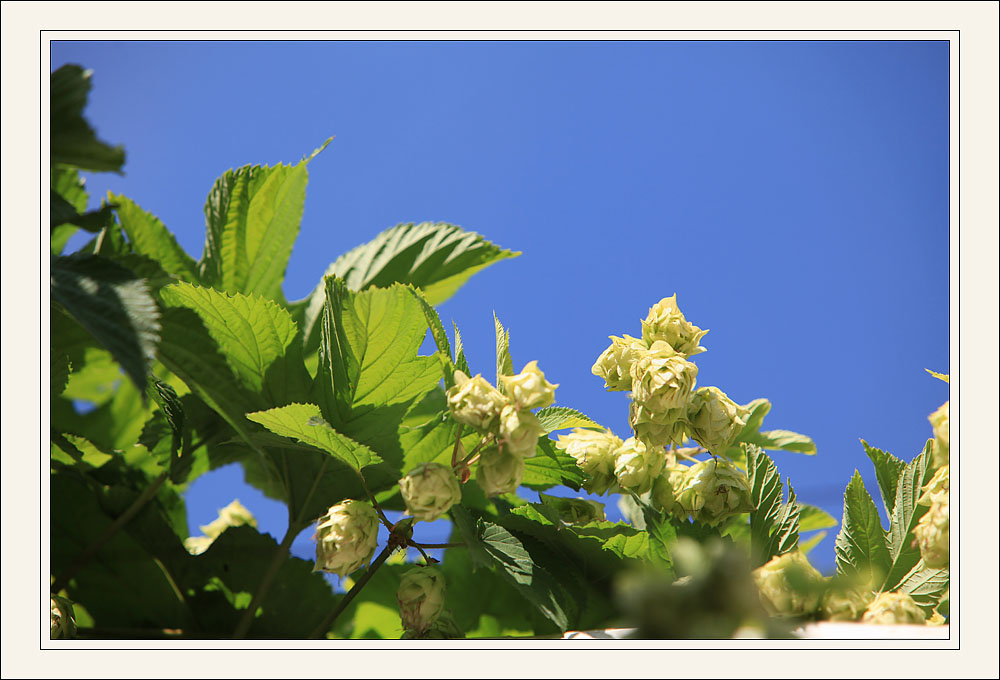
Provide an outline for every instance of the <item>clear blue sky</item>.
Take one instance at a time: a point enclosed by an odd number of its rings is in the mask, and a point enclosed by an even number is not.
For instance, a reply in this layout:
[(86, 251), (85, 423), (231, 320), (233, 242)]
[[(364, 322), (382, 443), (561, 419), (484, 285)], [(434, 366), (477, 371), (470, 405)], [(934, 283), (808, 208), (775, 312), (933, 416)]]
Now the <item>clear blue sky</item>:
[[(557, 403), (581, 410), (624, 436), (628, 431), (626, 394), (606, 392), (589, 369), (612, 335), (640, 334), (639, 321), (658, 299), (675, 293), (686, 318), (711, 332), (704, 338), (697, 384), (718, 386), (740, 403), (766, 396), (774, 405), (764, 427), (795, 430), (814, 437), (819, 455), (773, 454), (780, 472), (790, 477), (800, 499), (841, 517), (842, 491), (856, 467), (877, 499), (877, 487), (859, 438), (909, 460), (932, 433), (926, 417), (948, 398), (948, 387), (923, 371), (948, 372), (949, 62), (947, 42), (789, 42), (65, 42), (52, 45), (52, 68), (74, 62), (95, 71), (87, 115), (103, 140), (126, 146), (125, 176), (90, 174), (87, 181), (94, 202), (108, 190), (124, 193), (158, 216), (192, 255), (199, 258), (204, 240), (203, 204), (213, 180), (227, 169), (249, 163), (294, 162), (334, 135), (336, 140), (311, 163), (304, 218), (286, 278), (285, 295), (291, 300), (307, 295), (337, 255), (400, 222), (438, 220), (460, 225), (524, 255), (481, 272), (439, 309), (445, 325), (459, 324), (473, 370), (492, 376), (494, 363), (493, 311), (510, 330), (515, 370), (534, 358), (557, 388)], [(196, 481), (187, 496), (190, 524), (205, 524), (235, 496), (257, 514), (263, 530), (282, 536), (285, 512), (242, 485), (239, 470), (223, 469)], [(832, 570), (834, 531), (809, 557), (824, 572)], [(309, 558), (313, 545), (303, 533), (293, 551)]]

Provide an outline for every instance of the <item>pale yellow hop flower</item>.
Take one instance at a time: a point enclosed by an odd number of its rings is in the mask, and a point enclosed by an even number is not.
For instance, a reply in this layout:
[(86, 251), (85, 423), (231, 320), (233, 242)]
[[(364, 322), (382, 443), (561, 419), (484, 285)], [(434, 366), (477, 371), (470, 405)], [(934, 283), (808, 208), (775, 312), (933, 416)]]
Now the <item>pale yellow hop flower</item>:
[(399, 480), (400, 491), (409, 514), (419, 520), (432, 521), (443, 515), (457, 502), (461, 500), (461, 488), (452, 468), (438, 463), (429, 462), (418, 466), (405, 476)]
[(537, 361), (530, 361), (519, 374), (512, 376), (499, 376), (507, 395), (518, 410), (525, 410), (545, 407), (551, 405), (554, 401), (554, 392), (558, 384), (551, 384), (545, 380), (544, 374), (537, 366)]
[(615, 482), (614, 468), (615, 464), (615, 450), (623, 443), (621, 439), (606, 431), (598, 431), (575, 428), (570, 434), (558, 436), (556, 447), (575, 459), (577, 464), (586, 476), (583, 486), (588, 492), (600, 495), (606, 493)]
[(898, 592), (884, 592), (877, 595), (866, 610), (862, 618), (862, 623), (886, 625), (921, 624), (925, 622), (926, 616), (909, 594)]
[(642, 339), (651, 344), (657, 341), (663, 341), (670, 345), (674, 350), (685, 357), (705, 351), (699, 344), (700, 339), (709, 331), (700, 329), (687, 321), (677, 305), (676, 294), (670, 297), (662, 299), (650, 309), (648, 315), (642, 322)]
[(477, 482), (488, 498), (503, 494), (515, 492), (520, 485), (525, 468), (525, 457), (512, 451), (491, 448), (484, 452), (480, 458), (477, 471)]
[(690, 424), (691, 436), (712, 453), (718, 456), (723, 456), (745, 427), (750, 414), (749, 410), (737, 404), (717, 387), (704, 387), (699, 389), (692, 395), (688, 408), (687, 420)]
[(937, 470), (932, 478), (925, 486), (919, 503), (930, 506), (921, 517), (913, 531), (914, 536), (926, 566), (932, 568), (943, 568), (949, 566), (950, 550), (950, 479), (949, 466), (945, 465)]
[(766, 564), (754, 570), (753, 577), (761, 597), (761, 601), (770, 614), (783, 616), (801, 616), (811, 613), (819, 607), (823, 589), (824, 580), (822, 574), (811, 565), (804, 554), (796, 549), (787, 553), (774, 557)]
[(932, 466), (937, 467), (949, 464), (950, 447), (949, 402), (946, 402), (928, 417), (932, 425), (935, 439), (933, 450), (933, 455)]
[(635, 437), (630, 437), (614, 452), (615, 460), (614, 474), (620, 486), (637, 494), (643, 494), (650, 490), (655, 479), (659, 476), (665, 465), (666, 455), (662, 448), (650, 448)]
[(530, 457), (534, 456), (539, 437), (545, 434), (545, 428), (534, 414), (529, 411), (518, 410), (512, 405), (508, 405), (501, 411), (499, 430), (499, 440), (505, 449), (525, 457)]
[(210, 523), (199, 527), (204, 535), (188, 537), (183, 543), (189, 553), (196, 555), (204, 553), (211, 545), (227, 528), (239, 526), (246, 524), (256, 528), (258, 523), (251, 512), (236, 499), (224, 508), (219, 510), (218, 517)]
[(694, 520), (711, 525), (716, 525), (731, 516), (754, 510), (748, 478), (743, 471), (722, 459), (711, 459), (693, 465), (688, 469), (686, 483), (678, 498), (679, 502), (691, 515)]
[(326, 514), (318, 521), (315, 539), (317, 541), (315, 571), (323, 571), (344, 577), (370, 562), (376, 548), (379, 523), (378, 515), (369, 503), (357, 500), (347, 500), (329, 508)]
[(495, 423), (507, 401), (502, 394), (479, 374), (470, 378), (461, 371), (457, 369), (454, 373), (455, 385), (447, 390), (447, 401), (450, 412), (455, 420), (482, 431), (489, 430)]
[(650, 496), (650, 501), (655, 508), (662, 510), (679, 519), (686, 519), (690, 514), (679, 501), (679, 495), (686, 485), (689, 467), (682, 464), (675, 463), (667, 465), (653, 483)]
[(640, 352), (648, 351), (649, 345), (640, 339), (626, 335), (623, 337), (609, 336), (613, 343), (598, 357), (592, 368), (593, 374), (604, 379), (607, 389), (613, 391), (628, 391), (632, 389), (632, 378), (630, 372), (631, 366)]
[(665, 414), (678, 409), (686, 411), (689, 399), (695, 384), (698, 370), (696, 365), (675, 352), (668, 344), (662, 341), (652, 343), (649, 350), (640, 354), (631, 367), (632, 385), (632, 397), (643, 410), (645, 420), (657, 422), (659, 414)]
[(440, 616), (444, 610), (446, 593), (445, 578), (436, 567), (427, 566), (412, 569), (403, 575), (397, 590), (397, 600), (404, 629), (419, 634), (427, 630)]

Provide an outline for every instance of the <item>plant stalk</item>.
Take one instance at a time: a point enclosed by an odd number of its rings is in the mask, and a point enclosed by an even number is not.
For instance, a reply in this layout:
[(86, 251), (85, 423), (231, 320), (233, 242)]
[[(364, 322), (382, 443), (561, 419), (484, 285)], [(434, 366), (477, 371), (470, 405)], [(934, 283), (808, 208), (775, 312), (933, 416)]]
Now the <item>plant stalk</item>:
[(51, 592), (57, 593), (64, 589), (68, 583), (91, 558), (122, 528), (152, 499), (169, 476), (169, 472), (165, 471), (120, 515), (69, 565), (56, 577), (50, 588)]
[(292, 542), (301, 529), (297, 524), (290, 524), (286, 532), (256, 590), (249, 606), (245, 611), (233, 633), (232, 639), (244, 639), (254, 619), (256, 611), (267, 594), (278, 572), (288, 556)]
[(308, 639), (318, 639), (330, 629), (337, 618), (347, 607), (372, 577), (379, 567), (385, 562), (395, 549), (393, 545), (387, 545), (374, 560), (362, 576), (355, 583), (351, 590), (346, 593), (337, 606), (314, 630), (310, 635)]

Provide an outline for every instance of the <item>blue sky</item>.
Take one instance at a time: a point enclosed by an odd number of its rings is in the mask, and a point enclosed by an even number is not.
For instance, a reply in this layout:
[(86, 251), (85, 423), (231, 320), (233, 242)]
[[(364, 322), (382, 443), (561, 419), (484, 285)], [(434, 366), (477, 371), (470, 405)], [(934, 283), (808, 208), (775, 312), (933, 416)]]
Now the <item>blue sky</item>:
[[(949, 372), (949, 59), (947, 42), (455, 42), (54, 42), (51, 68), (74, 62), (95, 71), (87, 115), (103, 140), (126, 146), (125, 175), (88, 174), (92, 202), (109, 190), (126, 194), (161, 219), (195, 258), (204, 243), (203, 202), (216, 176), (240, 164), (296, 161), (333, 135), (335, 141), (312, 162), (303, 222), (284, 285), (289, 300), (307, 295), (337, 255), (400, 222), (432, 220), (458, 224), (523, 255), (483, 271), (438, 309), (444, 321), (458, 323), (473, 370), (491, 376), (494, 364), (493, 311), (510, 330), (515, 369), (534, 359), (558, 389), (555, 397), (627, 437), (627, 396), (606, 392), (589, 368), (613, 335), (640, 334), (639, 321), (659, 298), (675, 294), (688, 320), (710, 330), (697, 357), (699, 385), (717, 385), (741, 404), (765, 396), (774, 405), (764, 427), (800, 431), (817, 441), (817, 457), (775, 452), (779, 472), (790, 477), (800, 499), (840, 516), (843, 489), (857, 467), (877, 498), (877, 486), (858, 438), (910, 460), (932, 433), (926, 417), (948, 398), (948, 388), (923, 370)], [(237, 496), (277, 538), (284, 534), (284, 512), (241, 484), (239, 470), (223, 469), (196, 481), (187, 495), (191, 526), (205, 523)], [(832, 570), (834, 532), (809, 556), (818, 568)], [(303, 557), (313, 552), (307, 533), (293, 547)]]

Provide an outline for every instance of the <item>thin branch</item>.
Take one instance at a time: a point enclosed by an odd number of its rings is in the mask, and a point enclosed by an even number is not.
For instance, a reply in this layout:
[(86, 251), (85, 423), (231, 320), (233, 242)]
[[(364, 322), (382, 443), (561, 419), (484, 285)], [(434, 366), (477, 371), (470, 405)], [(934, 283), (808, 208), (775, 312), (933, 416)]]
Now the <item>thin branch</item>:
[(346, 608), (368, 582), (380, 566), (385, 562), (395, 549), (393, 545), (387, 545), (376, 558), (361, 577), (355, 583), (351, 590), (346, 593), (337, 606), (314, 630), (307, 639), (317, 639), (324, 635), (330, 629), (337, 618)]
[(233, 639), (243, 639), (251, 626), (258, 608), (270, 589), (275, 577), (287, 558), (292, 542), (301, 529), (298, 525), (290, 524), (282, 541), (278, 547), (267, 569), (260, 582), (248, 608), (244, 612), (233, 634)]
[(409, 545), (425, 549), (442, 549), (462, 547), (468, 547), (464, 542), (442, 543), (418, 543), (411, 541)]
[(57, 593), (64, 589), (68, 583), (91, 558), (122, 528), (152, 499), (169, 476), (169, 472), (165, 471), (120, 515), (69, 565), (56, 577), (51, 586), (51, 592)]

